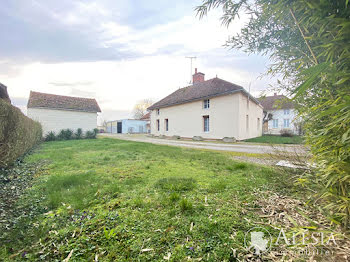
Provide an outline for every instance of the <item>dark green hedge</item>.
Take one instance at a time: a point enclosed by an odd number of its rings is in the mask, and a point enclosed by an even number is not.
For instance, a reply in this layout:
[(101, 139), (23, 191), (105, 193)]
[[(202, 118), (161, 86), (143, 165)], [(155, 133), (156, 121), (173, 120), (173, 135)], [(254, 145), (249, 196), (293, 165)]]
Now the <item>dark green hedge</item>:
[(13, 106), (9, 103), (0, 98), (0, 167), (5, 167), (13, 163), (16, 159), (24, 154), (36, 144), (41, 141), (42, 137), (42, 130), (41, 125), (37, 122), (32, 120), (24, 115), (18, 108)]

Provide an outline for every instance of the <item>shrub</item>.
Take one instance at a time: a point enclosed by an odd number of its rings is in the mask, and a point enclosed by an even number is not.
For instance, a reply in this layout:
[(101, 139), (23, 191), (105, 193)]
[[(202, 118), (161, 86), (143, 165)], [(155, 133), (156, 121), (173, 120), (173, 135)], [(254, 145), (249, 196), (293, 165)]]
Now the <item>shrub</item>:
[(36, 144), (40, 142), (42, 138), (42, 129), (40, 123), (32, 120), (24, 115), (18, 108), (11, 105), (10, 103), (0, 99), (0, 163), (0, 167), (5, 167), (13, 163), (17, 158), (21, 156), (29, 150)]
[(281, 132), (280, 133), (282, 137), (292, 137), (294, 136), (292, 131), (289, 129), (283, 129), (279, 131)]
[(85, 134), (85, 138), (88, 139), (95, 139), (96, 137), (96, 133), (93, 131), (87, 131)]
[(83, 137), (83, 133), (82, 128), (78, 128), (75, 133), (75, 135), (74, 133), (75, 139), (82, 139)]
[(46, 133), (45, 140), (46, 141), (55, 141), (56, 140), (56, 136), (54, 132), (52, 131), (50, 131), (47, 135)]

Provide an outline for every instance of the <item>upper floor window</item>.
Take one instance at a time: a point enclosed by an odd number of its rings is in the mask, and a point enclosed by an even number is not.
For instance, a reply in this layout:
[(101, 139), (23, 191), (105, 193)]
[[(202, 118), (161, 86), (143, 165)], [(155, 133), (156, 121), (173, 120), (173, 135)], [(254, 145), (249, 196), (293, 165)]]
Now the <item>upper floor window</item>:
[(289, 128), (290, 126), (290, 120), (288, 119), (284, 119), (284, 128)]
[(278, 119), (273, 119), (273, 128), (278, 128)]
[(160, 109), (156, 109), (158, 110), (156, 112), (158, 116), (160, 113)]
[(205, 132), (209, 132), (209, 116), (203, 116), (204, 131)]
[(290, 113), (290, 109), (284, 109), (284, 115), (289, 115)]
[(203, 108), (206, 109), (210, 108), (210, 101), (211, 100), (207, 99), (203, 101)]
[(165, 131), (168, 131), (169, 129), (169, 123), (168, 119), (165, 119)]

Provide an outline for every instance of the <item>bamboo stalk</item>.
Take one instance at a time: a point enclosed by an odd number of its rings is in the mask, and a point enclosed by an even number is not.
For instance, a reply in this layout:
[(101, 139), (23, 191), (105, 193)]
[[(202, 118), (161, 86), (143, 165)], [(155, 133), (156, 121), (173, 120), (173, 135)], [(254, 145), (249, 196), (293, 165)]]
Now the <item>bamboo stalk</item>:
[(315, 64), (318, 64), (318, 61), (312, 49), (303, 32), (300, 26), (298, 21), (295, 16), (294, 13), (291, 8), (289, 9), (292, 16), (302, 36), (312, 56), (314, 60)]

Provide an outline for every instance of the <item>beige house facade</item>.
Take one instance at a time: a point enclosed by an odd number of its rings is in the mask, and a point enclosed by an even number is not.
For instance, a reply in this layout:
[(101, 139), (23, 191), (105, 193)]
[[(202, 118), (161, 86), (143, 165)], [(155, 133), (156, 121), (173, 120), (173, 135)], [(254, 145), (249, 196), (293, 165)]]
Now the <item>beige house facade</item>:
[(218, 78), (211, 79), (206, 81), (204, 79), (204, 74), (196, 72), (193, 78), (193, 85), (178, 90), (150, 107), (151, 130), (151, 134), (158, 136), (179, 136), (185, 138), (191, 138), (198, 135), (204, 139), (222, 139), (225, 137), (233, 137), (238, 140), (242, 140), (250, 138), (257, 137), (262, 135), (262, 123), (263, 109), (259, 102), (241, 87)]

